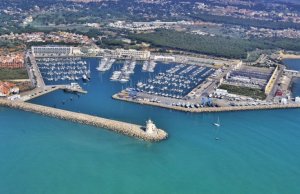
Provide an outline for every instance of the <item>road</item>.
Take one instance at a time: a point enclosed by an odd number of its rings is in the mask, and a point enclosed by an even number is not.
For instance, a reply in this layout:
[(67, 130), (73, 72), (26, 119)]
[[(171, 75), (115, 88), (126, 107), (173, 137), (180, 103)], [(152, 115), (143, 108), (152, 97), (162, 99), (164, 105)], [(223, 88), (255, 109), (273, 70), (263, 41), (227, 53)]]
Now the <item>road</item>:
[(27, 53), (26, 58), (30, 57), (29, 58), (31, 63), (31, 65), (35, 79), (36, 83), (36, 87), (41, 88), (45, 88), (45, 86), (46, 86), (40, 71), (36, 62), (35, 58), (29, 53)]

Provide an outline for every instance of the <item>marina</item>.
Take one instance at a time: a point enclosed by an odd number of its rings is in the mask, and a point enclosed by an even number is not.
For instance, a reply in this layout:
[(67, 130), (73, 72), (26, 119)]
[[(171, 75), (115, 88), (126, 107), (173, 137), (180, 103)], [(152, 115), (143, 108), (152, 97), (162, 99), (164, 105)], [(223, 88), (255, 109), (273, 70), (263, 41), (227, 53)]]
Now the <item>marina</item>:
[(198, 66), (192, 65), (187, 65), (179, 64), (163, 72), (161, 72), (153, 78), (148, 79), (143, 82), (142, 81), (137, 83), (136, 91), (139, 92), (150, 94), (158, 96), (170, 97), (171, 98), (182, 99), (191, 91), (198, 85), (204, 82), (209, 76), (213, 74), (215, 70), (212, 68)]
[[(213, 112), (226, 111), (283, 108), (298, 107), (298, 103), (290, 104), (287, 106), (279, 102), (275, 103), (260, 101), (245, 97), (239, 97), (231, 95), (227, 96), (223, 96), (216, 92), (211, 95), (210, 91), (214, 90), (216, 86), (213, 80), (218, 80), (220, 76), (225, 75), (226, 79), (222, 83), (238, 86), (245, 86), (256, 89), (263, 89), (266, 85), (272, 74), (272, 69), (257, 72), (255, 68), (241, 68), (230, 71), (226, 71), (221, 68), (213, 68), (208, 66), (183, 64), (174, 63), (160, 64), (159, 69), (153, 72), (149, 72), (149, 67), (154, 69), (157, 65), (154, 61), (142, 61), (139, 66), (140, 71), (146, 75), (138, 79), (134, 78), (131, 81), (131, 77), (135, 77), (136, 60), (128, 60), (120, 61), (113, 67), (115, 59), (107, 58), (102, 58), (98, 63), (97, 67), (93, 66), (97, 71), (101, 68), (105, 74), (110, 75), (109, 81), (120, 82), (123, 90), (112, 97), (115, 99), (145, 104), (189, 112)], [(75, 72), (75, 80), (68, 80), (70, 85), (58, 85), (58, 88), (67, 92), (84, 93), (88, 93), (78, 84), (80, 80), (76, 73), (84, 73), (82, 76), (82, 83), (89, 81), (91, 77), (91, 69), (90, 65), (87, 61), (80, 58), (64, 58), (66, 59), (49, 58), (37, 59), (40, 63), (39, 68), (42, 74), (46, 76), (45, 81), (50, 84), (53, 83), (65, 83), (66, 81), (60, 77), (53, 79), (47, 79), (47, 76), (59, 76), (64, 69), (70, 70), (73, 75)], [(23, 99), (30, 99), (35, 98), (36, 94), (32, 94), (28, 97), (23, 97)], [(39, 96), (48, 90), (39, 91)], [(231, 102), (234, 99), (239, 102)], [(122, 86), (126, 87), (125, 91)], [(49, 64), (55, 64), (50, 66)]]
[(75, 58), (77, 57), (73, 58), (38, 58), (37, 60), (37, 64), (42, 75), (44, 80), (47, 81), (77, 81), (81, 79), (87, 80), (90, 79), (90, 65), (88, 65), (86, 61), (85, 61), (80, 58)]

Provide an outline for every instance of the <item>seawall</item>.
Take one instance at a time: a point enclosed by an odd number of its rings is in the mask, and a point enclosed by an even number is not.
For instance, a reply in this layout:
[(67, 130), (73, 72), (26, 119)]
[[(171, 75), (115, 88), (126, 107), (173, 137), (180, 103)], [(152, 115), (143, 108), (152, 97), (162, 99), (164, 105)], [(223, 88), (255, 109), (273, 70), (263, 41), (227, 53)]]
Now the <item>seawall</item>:
[(260, 110), (279, 109), (298, 108), (300, 108), (300, 104), (290, 104), (282, 105), (278, 104), (272, 105), (268, 105), (248, 106), (237, 106), (217, 107), (213, 107), (193, 108), (189, 108), (174, 106), (167, 105), (153, 102), (142, 101), (138, 101), (125, 98), (120, 98), (117, 94), (112, 96), (113, 99), (125, 101), (135, 103), (146, 105), (156, 106), (158, 107), (170, 109), (179, 111), (196, 113), (209, 112), (222, 112), (241, 111)]
[(152, 135), (147, 133), (143, 130), (143, 126), (138, 125), (104, 118), (99, 117), (86, 114), (69, 111), (50, 107), (24, 102), (19, 102), (0, 99), (0, 106), (3, 106), (22, 110), (36, 113), (56, 118), (93, 126), (98, 127), (105, 128), (121, 134), (142, 139), (146, 141), (160, 141), (166, 139), (168, 135), (165, 131), (159, 129), (157, 134)]

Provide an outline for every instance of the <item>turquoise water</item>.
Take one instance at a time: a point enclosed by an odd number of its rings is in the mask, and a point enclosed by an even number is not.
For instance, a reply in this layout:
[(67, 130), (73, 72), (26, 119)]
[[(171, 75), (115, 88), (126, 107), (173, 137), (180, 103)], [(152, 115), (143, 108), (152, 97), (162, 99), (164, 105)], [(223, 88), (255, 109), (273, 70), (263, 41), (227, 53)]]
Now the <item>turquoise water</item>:
[[(107, 80), (111, 73), (100, 74), (93, 71), (92, 81), (83, 86), (90, 92), (86, 95), (77, 96), (60, 92), (56, 92), (32, 101), (34, 102), (71, 110), (79, 111), (110, 118), (141, 124), (148, 118), (152, 118), (159, 127), (165, 129), (170, 135), (169, 140), (158, 143), (149, 143), (105, 130), (20, 111), (0, 107), (0, 181), (0, 193), (31, 193), (56, 193), (60, 194), (69, 193), (79, 194), (84, 193), (98, 194), (103, 193), (169, 193), (242, 194), (263, 194), (267, 193), (278, 194), (295, 194), (300, 193), (299, 181), (300, 177), (300, 142), (299, 109), (286, 110), (191, 114), (112, 100), (110, 96), (125, 86)], [(133, 82), (151, 75), (140, 73), (140, 66), (133, 78)], [(211, 124), (216, 121), (219, 116), (222, 124), (219, 130)], [(92, 69), (97, 61), (93, 60)], [(157, 69), (166, 67), (160, 65)], [(216, 141), (216, 136), (221, 139)]]

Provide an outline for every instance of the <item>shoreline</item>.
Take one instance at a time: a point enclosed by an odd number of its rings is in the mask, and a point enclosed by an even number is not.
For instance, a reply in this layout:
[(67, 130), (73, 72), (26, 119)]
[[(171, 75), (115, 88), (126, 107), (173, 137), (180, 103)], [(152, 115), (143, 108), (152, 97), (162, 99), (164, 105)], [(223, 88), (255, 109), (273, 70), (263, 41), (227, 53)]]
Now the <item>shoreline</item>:
[(142, 126), (125, 122), (113, 120), (91, 115), (64, 110), (50, 107), (34, 104), (26, 102), (19, 102), (0, 99), (0, 106), (31, 112), (51, 117), (63, 120), (67, 120), (73, 122), (84, 124), (96, 127), (104, 128), (121, 134), (136, 138), (141, 139), (146, 141), (157, 142), (167, 139), (168, 135), (164, 130), (158, 129), (158, 133), (153, 135), (147, 133), (143, 130), (145, 126)]
[(243, 111), (266, 110), (281, 109), (291, 109), (300, 108), (300, 104), (296, 104), (278, 105), (269, 105), (249, 106), (242, 106), (214, 107), (194, 108), (187, 108), (175, 106), (171, 106), (162, 104), (155, 103), (153, 102), (139, 101), (128, 99), (118, 97), (118, 94), (116, 94), (112, 96), (113, 99), (118, 100), (124, 101), (132, 103), (135, 103), (143, 105), (154, 106), (171, 110), (179, 111), (184, 112), (196, 113), (215, 112), (224, 112)]

